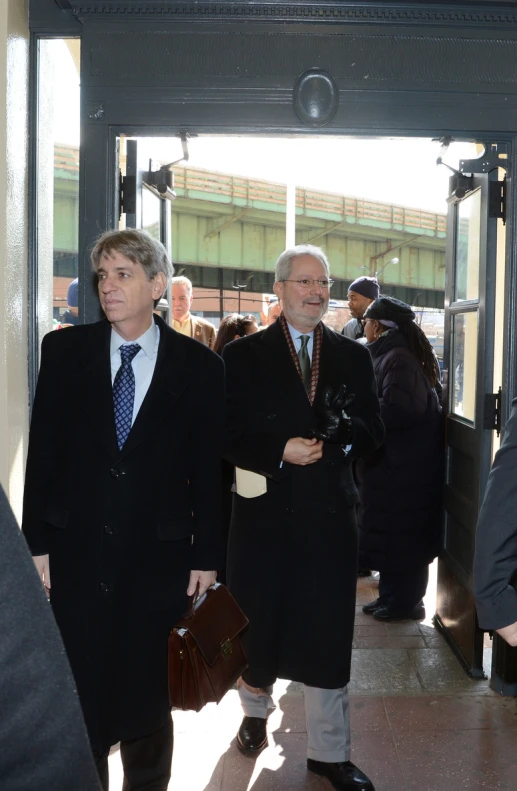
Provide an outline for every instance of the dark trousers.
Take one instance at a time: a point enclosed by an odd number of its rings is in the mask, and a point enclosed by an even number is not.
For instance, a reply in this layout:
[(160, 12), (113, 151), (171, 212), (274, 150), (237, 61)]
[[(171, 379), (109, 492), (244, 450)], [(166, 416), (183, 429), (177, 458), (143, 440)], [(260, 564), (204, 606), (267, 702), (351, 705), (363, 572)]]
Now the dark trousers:
[(398, 574), (381, 572), (379, 576), (379, 597), (384, 605), (389, 605), (396, 611), (410, 613), (422, 600), (426, 592), (429, 576), (429, 566), (427, 565), (421, 568)]
[[(173, 726), (171, 718), (164, 727), (150, 735), (129, 741), (120, 741), (120, 751), (124, 774), (122, 791), (167, 791), (170, 778), (173, 747)], [(108, 757), (110, 750), (110, 746), (101, 751), (93, 750), (101, 783), (104, 791), (109, 791)]]

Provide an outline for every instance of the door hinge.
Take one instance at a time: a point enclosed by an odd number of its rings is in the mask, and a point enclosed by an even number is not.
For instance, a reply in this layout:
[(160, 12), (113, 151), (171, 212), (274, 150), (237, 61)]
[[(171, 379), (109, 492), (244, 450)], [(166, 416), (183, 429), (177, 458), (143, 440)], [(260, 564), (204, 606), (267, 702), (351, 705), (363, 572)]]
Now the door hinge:
[(483, 428), (489, 430), (495, 430), (499, 438), (501, 427), (501, 397), (502, 389), (500, 387), (497, 393), (489, 394), (485, 394), (484, 399), (484, 407)]
[(491, 218), (502, 219), (504, 225), (506, 222), (506, 177), (501, 181), (497, 181), (489, 182), (489, 217)]
[(120, 213), (132, 214), (136, 213), (136, 176), (123, 176), (120, 173), (119, 180), (119, 201)]

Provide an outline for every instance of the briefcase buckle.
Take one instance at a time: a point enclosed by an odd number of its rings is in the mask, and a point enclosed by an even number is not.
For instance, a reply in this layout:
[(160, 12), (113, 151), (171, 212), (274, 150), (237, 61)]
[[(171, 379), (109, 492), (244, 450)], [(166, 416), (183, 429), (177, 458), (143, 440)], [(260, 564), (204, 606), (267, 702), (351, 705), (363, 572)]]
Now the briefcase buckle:
[(231, 640), (229, 638), (225, 638), (221, 643), (221, 651), (223, 658), (227, 659), (231, 656), (233, 652), (233, 648)]

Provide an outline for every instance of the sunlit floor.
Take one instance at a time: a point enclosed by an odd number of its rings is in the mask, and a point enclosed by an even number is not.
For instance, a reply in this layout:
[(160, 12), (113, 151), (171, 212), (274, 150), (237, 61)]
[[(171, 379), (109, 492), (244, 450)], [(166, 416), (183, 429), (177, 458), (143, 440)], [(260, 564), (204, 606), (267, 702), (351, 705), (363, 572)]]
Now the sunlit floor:
[[(358, 580), (357, 611), (351, 684), (352, 760), (369, 775), (378, 791), (512, 791), (517, 788), (517, 699), (501, 698), (490, 690), (487, 681), (472, 681), (466, 676), (442, 638), (433, 628), (430, 618), (420, 623), (406, 622), (382, 624), (363, 614), (360, 607), (377, 596), (377, 582), (373, 579)], [(274, 688), (277, 708), (269, 718), (269, 747), (255, 760), (242, 756), (235, 747), (235, 735), (242, 717), (236, 690), (231, 690), (219, 706), (209, 705), (199, 714), (174, 712), (175, 739), (171, 791), (323, 791), (332, 789), (326, 780), (308, 774), (306, 770), (306, 740), (302, 689), (300, 684), (280, 680)], [(122, 780), (119, 752), (115, 750), (110, 758), (111, 791), (120, 791)], [(435, 588), (433, 574), (426, 601), (427, 612), (433, 615)]]

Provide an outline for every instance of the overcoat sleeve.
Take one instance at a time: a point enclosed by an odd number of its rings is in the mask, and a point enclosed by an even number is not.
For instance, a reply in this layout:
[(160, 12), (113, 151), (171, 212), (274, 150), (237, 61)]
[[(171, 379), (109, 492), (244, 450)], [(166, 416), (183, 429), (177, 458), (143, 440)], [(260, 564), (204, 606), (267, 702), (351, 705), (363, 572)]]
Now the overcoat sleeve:
[(224, 365), (219, 357), (213, 353), (205, 351), (203, 362), (202, 383), (197, 390), (198, 403), (194, 412), (197, 416), (192, 428), (191, 459), (189, 475), (189, 481), (192, 491), (194, 525), (193, 556), (193, 569), (210, 570), (222, 568), (224, 564), (224, 547), (221, 524), (221, 460), (223, 448), (225, 405)]
[(353, 429), (350, 452), (347, 456), (348, 461), (370, 454), (380, 446), (384, 439), (384, 428), (379, 411), (379, 401), (371, 356), (366, 347), (354, 341), (353, 348), (356, 359), (353, 363), (353, 385), (354, 399), (347, 413), (352, 421)]
[(488, 480), (484, 498), (477, 524), (474, 570), (474, 593), (480, 626), (485, 630), (501, 628), (517, 622), (517, 593), (514, 587), (517, 575), (517, 398), (512, 403), (512, 413), (506, 425), (503, 443), (496, 455)]
[(50, 789), (58, 791), (100, 791), (100, 786), (89, 744), (75, 685), (58, 629), (23, 537), (16, 523), (4, 492), (0, 487), (0, 606), (0, 666), (2, 670), (0, 678), (0, 775), (2, 788), (11, 791), (26, 791), (30, 789)]
[(65, 360), (60, 357), (58, 349), (59, 333), (54, 331), (44, 337), (41, 349), (41, 364), (33, 407), (30, 430), (24, 493), (22, 529), (30, 549), (33, 555), (48, 554), (47, 537), (47, 528), (44, 520), (45, 516), (47, 498), (56, 470), (55, 450), (57, 437), (60, 430), (60, 399), (63, 393), (62, 370), (67, 367)]

